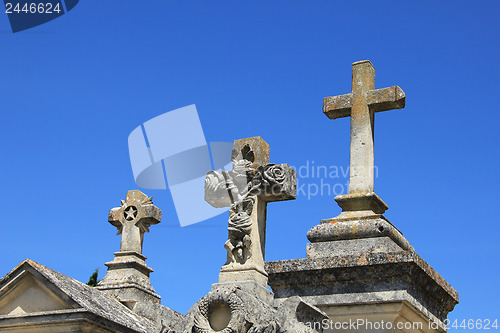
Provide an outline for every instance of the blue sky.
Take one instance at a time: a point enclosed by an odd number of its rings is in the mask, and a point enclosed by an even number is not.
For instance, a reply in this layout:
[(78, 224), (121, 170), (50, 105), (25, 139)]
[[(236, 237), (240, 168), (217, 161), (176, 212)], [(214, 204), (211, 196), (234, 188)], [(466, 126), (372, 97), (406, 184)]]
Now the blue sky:
[[(498, 318), (499, 226), (496, 220), (500, 136), (499, 132), (498, 79), (500, 75), (498, 1), (365, 1), (171, 1), (81, 1), (71, 12), (47, 24), (13, 35), (5, 14), (0, 16), (0, 109), (1, 115), (0, 146), (2, 185), (0, 200), (4, 205), (0, 233), (0, 276), (27, 257), (84, 282), (98, 266), (102, 277), (120, 242), (115, 229), (107, 221), (108, 210), (119, 205), (129, 189), (136, 189), (129, 161), (127, 139), (132, 130), (149, 119), (179, 107), (196, 104), (207, 141), (226, 141), (259, 135), (271, 145), (271, 161), (299, 166), (307, 164), (347, 167), (349, 159), (349, 119), (330, 120), (321, 113), (323, 97), (350, 92), (352, 62), (369, 58), (377, 69), (376, 88), (398, 85), (407, 93), (406, 109), (377, 113), (375, 125), (375, 157), (378, 173), (374, 190), (390, 206), (385, 216), (404, 233), (418, 253), (460, 293), (460, 303), (448, 318), (459, 319)], [(226, 214), (192, 226), (180, 228), (169, 191), (144, 190), (163, 211), (163, 222), (145, 236), (144, 253), (155, 272), (151, 276), (153, 286), (162, 297), (163, 304), (183, 313), (209, 290), (225, 260)], [(330, 195), (300, 196), (294, 201), (273, 203), (268, 206), (267, 260), (305, 258), (306, 232), (321, 219), (336, 216), (340, 210)], [(330, 184), (345, 183), (345, 179), (328, 178)], [(320, 179), (301, 179), (305, 183), (319, 183)]]

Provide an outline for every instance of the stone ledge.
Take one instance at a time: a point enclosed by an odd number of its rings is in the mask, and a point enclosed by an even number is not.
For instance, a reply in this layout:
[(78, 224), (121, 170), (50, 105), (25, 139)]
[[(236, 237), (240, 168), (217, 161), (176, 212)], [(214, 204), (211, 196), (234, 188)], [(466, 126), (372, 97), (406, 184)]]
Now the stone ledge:
[(339, 256), (362, 255), (368, 253), (386, 253), (404, 251), (405, 249), (401, 247), (389, 237), (384, 236), (382, 237), (377, 237), (357, 239), (350, 239), (327, 242), (310, 243), (306, 245), (306, 258), (318, 258)]
[(365, 211), (371, 211), (376, 214), (383, 214), (388, 208), (387, 204), (374, 192), (363, 192), (359, 193), (353, 193), (342, 195), (336, 196), (335, 200), (342, 209), (343, 212)]
[(404, 250), (410, 251), (414, 251), (412, 246), (395, 226), (382, 216), (379, 217), (361, 220), (346, 221), (338, 222), (324, 222), (311, 228), (307, 233), (307, 238), (313, 243), (326, 242), (344, 240), (383, 237), (388, 237), (391, 239)]
[(49, 311), (10, 316), (0, 316), (0, 330), (24, 330), (32, 332), (38, 332), (44, 329), (53, 332), (67, 332), (72, 329), (76, 332), (84, 328), (89, 331), (102, 332), (111, 330), (114, 331), (136, 333), (138, 332), (145, 333), (149, 331), (145, 330), (138, 330), (118, 324), (107, 319), (90, 312), (85, 309), (74, 309), (70, 310)]
[(388, 253), (371, 253), (354, 256), (340, 256), (324, 258), (286, 260), (266, 263), (266, 269), (269, 275), (269, 283), (275, 294), (275, 298), (283, 298), (297, 295), (309, 299), (323, 295), (343, 295), (347, 293), (368, 294), (379, 292), (404, 290), (427, 309), (436, 317), (443, 320), (459, 301), (458, 294), (433, 268), (414, 252), (405, 251)]
[(94, 287), (97, 289), (101, 291), (119, 291), (123, 289), (124, 290), (134, 288), (149, 295), (155, 299), (161, 300), (161, 296), (157, 295), (155, 291), (155, 290), (151, 288), (151, 289), (146, 288), (142, 285), (133, 281), (123, 281), (112, 284), (114, 283), (109, 283), (105, 285)]
[(248, 281), (225, 282), (221, 282), (213, 284), (211, 290), (215, 290), (220, 287), (225, 288), (229, 288), (233, 286), (237, 287), (246, 292), (256, 297), (262, 301), (267, 304), (272, 305), (274, 300), (274, 296), (272, 292), (268, 288), (263, 286), (257, 282), (253, 280), (246, 280)]

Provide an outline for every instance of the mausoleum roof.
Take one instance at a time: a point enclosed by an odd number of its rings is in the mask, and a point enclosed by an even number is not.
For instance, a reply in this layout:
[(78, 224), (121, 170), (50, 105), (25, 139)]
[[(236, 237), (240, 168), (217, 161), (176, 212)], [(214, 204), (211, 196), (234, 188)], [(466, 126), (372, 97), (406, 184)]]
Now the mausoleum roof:
[[(44, 284), (50, 283), (69, 298), (68, 303), (74, 308), (72, 312), (88, 312), (98, 317), (130, 329), (137, 332), (151, 332), (156, 330), (156, 326), (152, 322), (145, 318), (136, 314), (117, 300), (98, 290), (83, 283), (49, 268), (33, 261), (29, 259), (26, 259), (2, 278), (0, 281), (0, 301), (7, 291), (7, 290), (14, 280), (21, 278), (23, 274), (30, 273)], [(42, 312), (48, 316), (65, 310), (57, 310), (52, 312), (48, 311)], [(0, 315), (0, 326), (2, 320), (14, 315)], [(36, 313), (28, 313), (14, 316), (32, 316)]]

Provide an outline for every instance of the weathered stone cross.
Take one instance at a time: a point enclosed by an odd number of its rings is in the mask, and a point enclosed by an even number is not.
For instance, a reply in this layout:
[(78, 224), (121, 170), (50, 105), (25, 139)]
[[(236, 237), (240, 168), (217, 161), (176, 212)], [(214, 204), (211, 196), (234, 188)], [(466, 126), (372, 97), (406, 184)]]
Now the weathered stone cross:
[(215, 207), (230, 207), (230, 217), (228, 223), (228, 239), (225, 244), (227, 252), (227, 262), (221, 269), (219, 282), (255, 281), (266, 289), (267, 283), (267, 274), (264, 267), (266, 219), (267, 202), (295, 199), (296, 195), (296, 172), (287, 164), (269, 164), (269, 146), (261, 137), (254, 137), (234, 141), (232, 157), (233, 170), (228, 172), (209, 171), (205, 181), (205, 200)]
[(350, 164), (349, 194), (374, 192), (374, 113), (382, 111), (403, 108), (405, 104), (405, 95), (402, 89), (397, 86), (379, 89), (375, 89), (375, 68), (369, 60), (352, 63), (352, 92), (348, 94), (324, 98), (323, 111), (330, 119), (334, 119), (351, 116)]
[(128, 191), (126, 199), (121, 201), (121, 206), (111, 209), (109, 213), (108, 221), (118, 229), (117, 235), (122, 235), (120, 247), (120, 252), (135, 252), (142, 254), (144, 232), (149, 232), (149, 226), (153, 224), (158, 224), (161, 220), (161, 210), (152, 204), (152, 198), (137, 190)]
[(352, 90), (350, 94), (324, 98), (323, 111), (330, 119), (334, 119), (351, 116), (350, 169), (349, 194), (335, 196), (335, 200), (343, 210), (337, 217), (321, 220), (320, 224), (315, 226), (308, 231), (307, 236), (311, 243), (307, 246), (307, 257), (320, 257), (358, 254), (363, 255), (369, 252), (392, 252), (398, 249), (412, 250), (411, 246), (400, 233), (383, 215), (388, 208), (387, 204), (374, 192), (374, 113), (382, 111), (403, 108), (405, 104), (405, 95), (402, 89), (397, 86), (380, 89), (375, 89), (375, 69), (369, 60), (352, 63)]
[(160, 304), (160, 296), (156, 294), (150, 282), (149, 275), (154, 270), (147, 266), (145, 260), (147, 259), (142, 253), (144, 232), (149, 232), (149, 226), (160, 223), (162, 214), (161, 210), (152, 204), (152, 198), (137, 190), (127, 191), (126, 200), (121, 200), (121, 206), (111, 209), (108, 216), (108, 222), (118, 229), (117, 235), (121, 235), (120, 251), (114, 253), (115, 257), (112, 261), (105, 264), (108, 268), (105, 277), (97, 284), (98, 289), (109, 293), (133, 310), (149, 318), (154, 312), (149, 311), (151, 303)]

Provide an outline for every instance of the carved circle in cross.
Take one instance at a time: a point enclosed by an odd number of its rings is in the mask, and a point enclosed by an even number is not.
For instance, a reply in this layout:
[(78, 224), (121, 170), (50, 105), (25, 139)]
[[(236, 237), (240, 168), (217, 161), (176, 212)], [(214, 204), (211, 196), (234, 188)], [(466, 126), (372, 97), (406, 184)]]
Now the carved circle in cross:
[(125, 220), (130, 221), (134, 220), (137, 217), (138, 213), (138, 209), (134, 206), (128, 206), (124, 211), (124, 216)]

